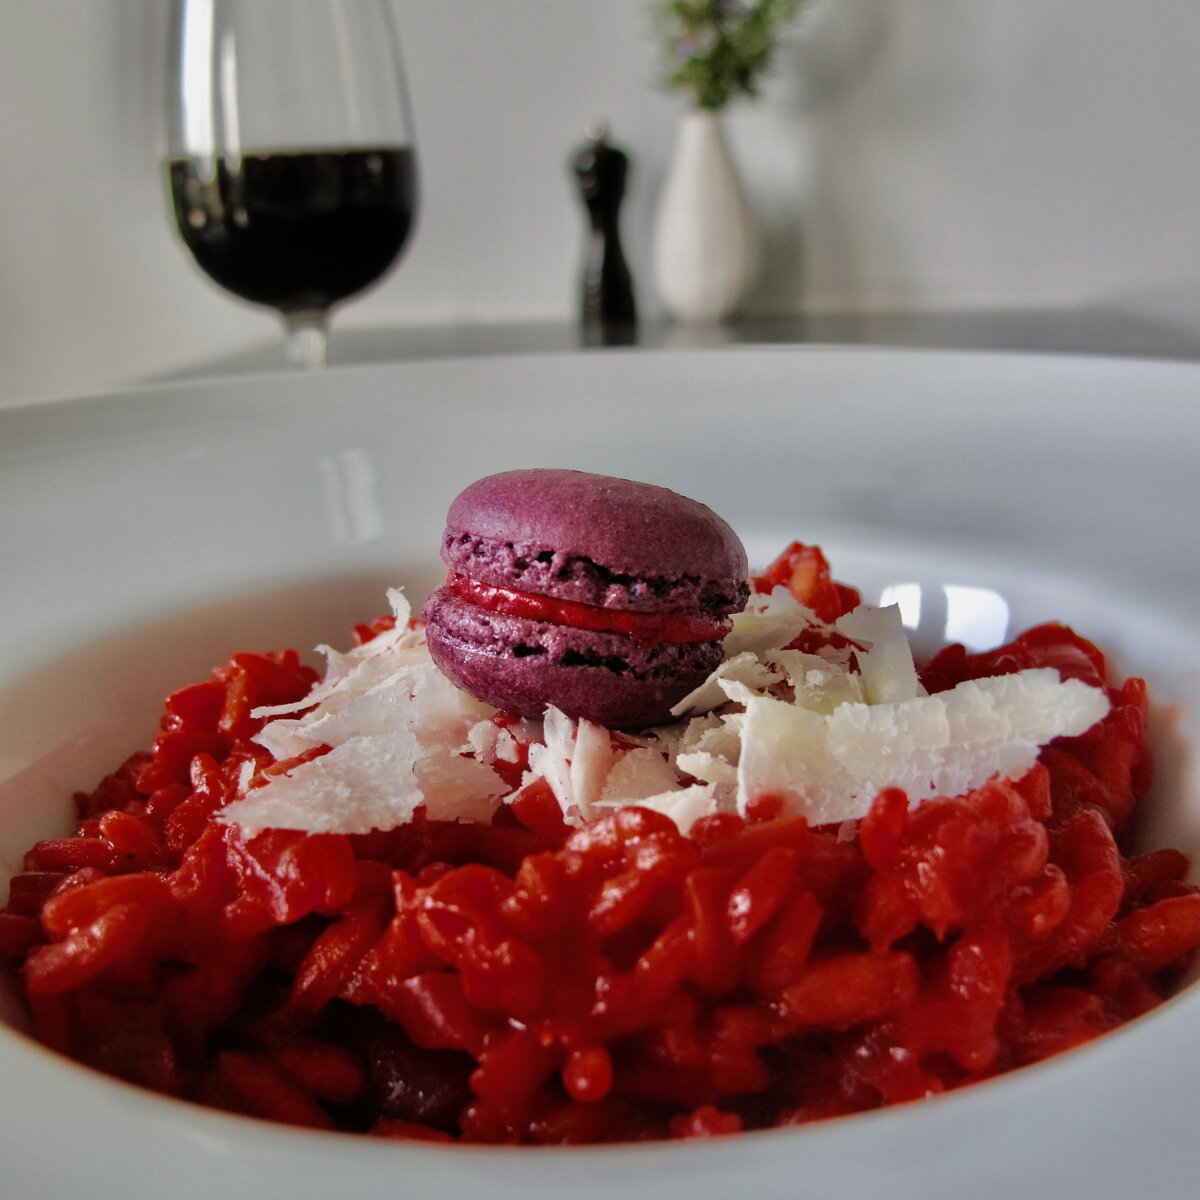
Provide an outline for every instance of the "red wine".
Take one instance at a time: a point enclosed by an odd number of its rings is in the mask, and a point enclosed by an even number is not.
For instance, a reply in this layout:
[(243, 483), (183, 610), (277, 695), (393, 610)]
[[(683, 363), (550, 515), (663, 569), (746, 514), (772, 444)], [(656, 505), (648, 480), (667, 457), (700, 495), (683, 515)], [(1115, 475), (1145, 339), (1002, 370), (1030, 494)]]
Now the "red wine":
[(181, 237), (201, 267), (219, 285), (242, 298), (288, 312), (326, 309), (379, 279), (397, 258), (408, 238), (416, 206), (416, 171), (412, 149), (405, 147), (318, 151), (265, 151), (205, 160), (192, 157), (171, 160), (168, 165), (172, 202)]

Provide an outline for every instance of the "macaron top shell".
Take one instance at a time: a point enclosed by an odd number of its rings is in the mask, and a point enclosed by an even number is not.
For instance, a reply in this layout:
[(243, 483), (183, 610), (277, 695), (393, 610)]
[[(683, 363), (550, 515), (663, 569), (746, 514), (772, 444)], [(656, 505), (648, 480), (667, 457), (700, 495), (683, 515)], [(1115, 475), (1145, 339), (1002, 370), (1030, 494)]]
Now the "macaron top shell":
[(741, 610), (746, 600), (748, 563), (743, 546), (729, 525), (705, 505), (658, 486), (569, 470), (535, 469), (506, 472), (481, 479), (464, 490), (450, 506), (441, 554), (450, 568), (486, 583), (604, 607), (650, 612), (700, 612), (716, 616)]

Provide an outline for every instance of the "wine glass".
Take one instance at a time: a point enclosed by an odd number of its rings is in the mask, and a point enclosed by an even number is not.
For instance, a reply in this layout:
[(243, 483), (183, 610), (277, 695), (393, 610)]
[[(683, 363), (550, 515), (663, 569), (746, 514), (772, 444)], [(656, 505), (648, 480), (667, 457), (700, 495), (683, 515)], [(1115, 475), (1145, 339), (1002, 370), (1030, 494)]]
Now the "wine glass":
[(172, 0), (167, 172), (173, 215), (182, 240), (203, 270), (221, 287), (246, 300), (279, 310), (288, 329), (287, 360), (301, 367), (326, 363), (329, 310), (379, 280), (397, 260), (409, 237), (417, 205), (416, 167), (411, 122), (400, 55), (387, 0)]

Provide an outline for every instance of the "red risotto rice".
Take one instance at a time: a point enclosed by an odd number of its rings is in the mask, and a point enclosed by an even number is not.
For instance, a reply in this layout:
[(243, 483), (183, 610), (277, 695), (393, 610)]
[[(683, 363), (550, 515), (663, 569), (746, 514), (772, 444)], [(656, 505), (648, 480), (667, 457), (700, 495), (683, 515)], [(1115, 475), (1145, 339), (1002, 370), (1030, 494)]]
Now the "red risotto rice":
[[(1151, 776), (1143, 681), (1110, 682), (1102, 653), (1064, 626), (1045, 625), (983, 655), (951, 645), (922, 666), (921, 683), (932, 694), (969, 680), (1045, 666), (1108, 692), (1110, 713), (1083, 736), (1056, 739), (1024, 777), (909, 808), (904, 793), (885, 789), (856, 827), (815, 828), (781, 814), (778, 798), (758, 796), (746, 813), (703, 816), (686, 836), (662, 813), (630, 806), (573, 830), (544, 780), (522, 783), (525, 761), (502, 765), (518, 795), (487, 825), (424, 820), (365, 835), (252, 832), (214, 820), (248, 771), (283, 771), (252, 738), (264, 724), (251, 710), (304, 698), (318, 678), (293, 652), (236, 655), (211, 678), (168, 696), (158, 737), (78, 801), (77, 833), (31, 847), (0, 914), (0, 952), (17, 962), (37, 1037), (85, 1065), (163, 1093), (275, 1121), (389, 1137), (494, 1143), (583, 1143), (702, 1136), (803, 1123), (939, 1094), (1072, 1048), (1151, 1009), (1165, 998), (1200, 939), (1200, 890), (1184, 882), (1188, 861), (1174, 849), (1129, 853), (1130, 824)], [(755, 585), (785, 584), (826, 622), (855, 607), (858, 594), (832, 581), (820, 552), (793, 547)], [(359, 627), (360, 642), (387, 626)]]

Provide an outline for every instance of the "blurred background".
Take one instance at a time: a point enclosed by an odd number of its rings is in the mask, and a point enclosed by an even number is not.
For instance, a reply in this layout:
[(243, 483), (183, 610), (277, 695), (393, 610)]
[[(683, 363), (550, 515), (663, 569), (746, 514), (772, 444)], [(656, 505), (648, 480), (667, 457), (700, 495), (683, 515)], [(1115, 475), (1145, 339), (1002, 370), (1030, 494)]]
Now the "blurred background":
[[(749, 317), (876, 313), (1089, 314), (1155, 332), (1159, 344), (1200, 348), (1200, 76), (1200, 5), (1183, 0), (819, 0), (786, 35), (759, 102), (732, 105), (725, 125), (763, 246), (764, 267), (744, 305)], [(655, 209), (685, 98), (657, 88), (659, 53), (647, 0), (394, 0), (416, 127), (422, 193), (418, 227), (399, 271), (337, 314), (333, 332), (392, 327), (426, 330), (465, 325), (573, 320), (585, 226), (567, 161), (590, 119), (602, 116), (633, 162), (621, 229), (644, 317), (660, 313), (649, 262)], [(177, 240), (167, 211), (161, 162), (162, 78), (167, 38), (165, 0), (0, 0), (0, 401), (96, 389), (186, 369), (281, 339), (277, 316), (233, 300), (204, 278)]]

